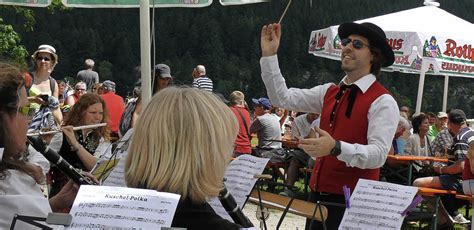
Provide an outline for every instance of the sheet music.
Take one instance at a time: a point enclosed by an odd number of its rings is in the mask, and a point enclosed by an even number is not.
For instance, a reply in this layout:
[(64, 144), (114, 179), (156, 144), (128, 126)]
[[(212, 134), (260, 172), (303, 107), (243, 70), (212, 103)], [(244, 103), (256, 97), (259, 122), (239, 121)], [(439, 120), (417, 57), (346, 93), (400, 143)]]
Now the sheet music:
[(341, 223), (339, 227), (340, 230), (357, 230), (380, 229), (391, 229), (396, 230), (401, 228), (404, 217), (400, 215), (411, 203), (418, 190), (416, 187), (406, 186), (391, 183), (368, 180), (363, 179), (359, 179), (356, 187), (350, 199), (350, 208), (346, 209)]
[(103, 181), (102, 185), (108, 186), (121, 187), (127, 187), (125, 181), (124, 175), (125, 171), (124, 166), (125, 168), (125, 157), (121, 158), (123, 159), (118, 159), (119, 161), (118, 163), (110, 173), (108, 177)]
[[(257, 180), (254, 175), (262, 173), (265, 167), (269, 160), (269, 158), (260, 158), (253, 156), (249, 154), (243, 154), (232, 161), (229, 165), (226, 171), (225, 176), (226, 180), (225, 183), (226, 187), (235, 199), (235, 201), (241, 209), (248, 195), (249, 195)], [(208, 202), (211, 206), (220, 216), (233, 222), (232, 218), (230, 217), (222, 206), (218, 198), (215, 198)]]
[(125, 160), (128, 154), (128, 147), (130, 143), (132, 135), (133, 135), (133, 129), (129, 129), (119, 142), (117, 146), (116, 153), (117, 151), (117, 157), (116, 161), (118, 161), (115, 166), (110, 173), (104, 180), (102, 184), (106, 186), (126, 187), (126, 185), (124, 176), (125, 170), (124, 172)]
[(180, 198), (178, 194), (158, 192), (154, 190), (102, 186), (82, 185), (79, 190), (76, 198), (70, 212), (72, 216), (72, 224), (66, 229), (158, 229), (161, 227), (170, 227)]
[(113, 169), (118, 163), (120, 159), (115, 158), (109, 159), (99, 158), (96, 164), (92, 170), (91, 171), (92, 174), (100, 181), (101, 181), (105, 180)]

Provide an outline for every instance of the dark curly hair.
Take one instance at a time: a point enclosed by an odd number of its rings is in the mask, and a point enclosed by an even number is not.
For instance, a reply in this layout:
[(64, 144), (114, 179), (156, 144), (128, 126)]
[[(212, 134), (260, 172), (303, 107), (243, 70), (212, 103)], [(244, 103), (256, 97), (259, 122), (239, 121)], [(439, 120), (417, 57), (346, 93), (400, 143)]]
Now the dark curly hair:
[(413, 133), (419, 133), (420, 131), (420, 127), (422, 123), (425, 119), (428, 119), (428, 116), (426, 114), (422, 113), (415, 117), (414, 117), (412, 121)]

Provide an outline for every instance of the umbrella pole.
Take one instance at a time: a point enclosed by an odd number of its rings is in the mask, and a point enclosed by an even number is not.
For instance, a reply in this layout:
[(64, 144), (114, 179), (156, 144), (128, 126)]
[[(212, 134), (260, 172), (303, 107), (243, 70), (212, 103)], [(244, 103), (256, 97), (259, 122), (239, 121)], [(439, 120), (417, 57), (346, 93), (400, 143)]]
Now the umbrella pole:
[(415, 114), (419, 114), (421, 110), (422, 99), (423, 93), (424, 84), (425, 76), (425, 72), (423, 71), (421, 71), (420, 76), (418, 90), (416, 106)]
[(142, 84), (141, 88), (142, 98), (142, 108), (145, 108), (147, 104), (151, 98), (151, 65), (150, 50), (151, 52), (150, 43), (150, 8), (148, 0), (140, 0), (140, 8), (139, 12), (140, 16), (140, 42), (141, 64), (141, 72)]
[(443, 96), (443, 100), (442, 111), (446, 112), (447, 106), (447, 98), (448, 92), (449, 80), (449, 76), (447, 75), (445, 75), (444, 86)]

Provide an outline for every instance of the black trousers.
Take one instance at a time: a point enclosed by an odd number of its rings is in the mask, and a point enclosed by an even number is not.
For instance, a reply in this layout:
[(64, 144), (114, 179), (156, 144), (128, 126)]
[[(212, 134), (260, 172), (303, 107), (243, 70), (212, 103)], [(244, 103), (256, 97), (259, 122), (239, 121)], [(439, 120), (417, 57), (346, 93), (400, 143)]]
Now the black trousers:
[[(344, 195), (336, 194), (328, 194), (316, 192), (311, 192), (310, 197), (309, 195), (308, 201), (315, 203), (318, 201), (335, 203), (344, 205), (342, 207), (338, 206), (330, 205), (325, 205), (328, 210), (328, 217), (326, 220), (326, 228), (329, 230), (337, 230), (343, 217), (345, 210), (345, 200)], [(320, 230), (324, 229), (322, 222), (310, 219), (307, 218), (305, 230)]]

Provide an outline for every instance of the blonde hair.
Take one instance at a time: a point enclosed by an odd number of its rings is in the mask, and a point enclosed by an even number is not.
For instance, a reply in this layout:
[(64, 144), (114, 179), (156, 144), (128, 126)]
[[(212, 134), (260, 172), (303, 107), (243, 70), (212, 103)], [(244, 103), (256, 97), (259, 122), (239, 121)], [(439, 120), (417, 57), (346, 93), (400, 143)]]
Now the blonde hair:
[(212, 94), (197, 89), (169, 87), (158, 92), (152, 99), (142, 114), (135, 128), (125, 165), (125, 179), (129, 187), (138, 187), (179, 194), (183, 200), (188, 199), (196, 203), (202, 203), (213, 197), (217, 196), (223, 185), (223, 179), (226, 167), (230, 159), (238, 129), (238, 124), (235, 116), (227, 106)]
[(233, 91), (229, 96), (229, 100), (231, 105), (244, 105), (244, 101), (245, 97), (243, 93), (240, 91)]

